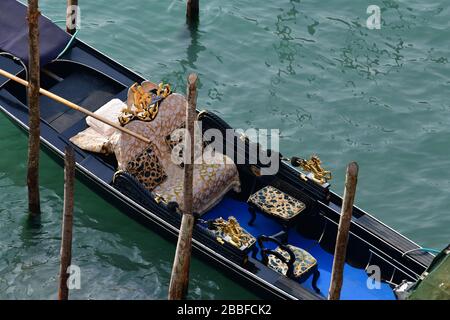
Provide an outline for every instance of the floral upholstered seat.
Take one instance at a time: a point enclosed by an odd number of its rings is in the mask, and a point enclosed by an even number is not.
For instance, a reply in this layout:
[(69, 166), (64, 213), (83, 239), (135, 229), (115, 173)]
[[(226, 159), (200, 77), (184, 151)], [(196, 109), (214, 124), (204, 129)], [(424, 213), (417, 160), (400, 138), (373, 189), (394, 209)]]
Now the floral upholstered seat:
[[(292, 245), (286, 245), (274, 237), (263, 236), (258, 237), (258, 244), (261, 251), (262, 261), (266, 266), (287, 277), (303, 282), (311, 276), (313, 276), (312, 283), (313, 288), (317, 293), (321, 293), (317, 285), (320, 274), (317, 261), (312, 255), (305, 250)], [(272, 242), (279, 246), (274, 251), (265, 247), (265, 242)]]
[(248, 201), (249, 204), (254, 206), (263, 212), (270, 215), (283, 220), (288, 221), (294, 218), (306, 208), (305, 204), (302, 202), (271, 186), (267, 186), (262, 189), (251, 195)]
[[(287, 245), (288, 248), (291, 249), (295, 256), (295, 260), (293, 264), (293, 275), (295, 278), (299, 278), (310, 270), (317, 265), (317, 261), (311, 254), (304, 250), (300, 248), (291, 245)], [(286, 275), (288, 271), (288, 265), (282, 261), (274, 255), (268, 254), (268, 266), (281, 274)], [(274, 250), (278, 252), (287, 259), (290, 259), (290, 256), (288, 252), (279, 247)]]
[[(193, 193), (194, 197), (193, 202), (194, 211), (200, 214), (202, 214), (217, 204), (222, 199), (225, 194), (231, 190), (240, 191), (240, 184), (237, 169), (234, 165), (226, 164), (212, 164), (202, 163), (194, 166), (194, 171), (193, 182), (194, 180)], [(165, 202), (177, 202), (182, 210), (183, 208), (183, 169), (178, 170), (172, 170), (173, 175), (166, 181), (152, 191), (164, 199)]]
[[(167, 177), (162, 183), (150, 191), (158, 195), (166, 202), (176, 201), (183, 211), (183, 183), (184, 173), (183, 168), (172, 160), (172, 151), (165, 138), (181, 126), (185, 120), (186, 107), (187, 103), (185, 97), (179, 94), (173, 93), (164, 100), (160, 105), (158, 114), (153, 121), (147, 122), (135, 120), (128, 123), (125, 127), (150, 139), (155, 148), (154, 152), (162, 166)], [(200, 156), (205, 161), (196, 161), (194, 168), (194, 212), (202, 214), (219, 202), (226, 193), (231, 190), (240, 191), (240, 182), (237, 167), (230, 159), (219, 153), (212, 155), (206, 152)], [(112, 148), (117, 158), (119, 170), (126, 170), (127, 164), (148, 147), (146, 143), (131, 136), (117, 131), (111, 140)]]

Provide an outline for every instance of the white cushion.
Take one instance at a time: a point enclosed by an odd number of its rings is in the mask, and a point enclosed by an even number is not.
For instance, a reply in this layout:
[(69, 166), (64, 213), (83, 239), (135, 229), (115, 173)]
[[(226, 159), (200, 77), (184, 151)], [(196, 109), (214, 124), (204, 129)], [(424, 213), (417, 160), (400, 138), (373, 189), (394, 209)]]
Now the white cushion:
[[(126, 104), (119, 99), (113, 99), (93, 113), (104, 118), (119, 125), (120, 125), (118, 118), (120, 115), (123, 109), (127, 107)], [(88, 116), (86, 119), (87, 124), (96, 131), (101, 134), (109, 138), (116, 130), (115, 128), (104, 123), (92, 117)]]
[(114, 151), (110, 150), (109, 138), (93, 129), (89, 127), (85, 130), (80, 132), (76, 135), (70, 138), (70, 141), (80, 148), (84, 150), (92, 152), (105, 154), (109, 154)]

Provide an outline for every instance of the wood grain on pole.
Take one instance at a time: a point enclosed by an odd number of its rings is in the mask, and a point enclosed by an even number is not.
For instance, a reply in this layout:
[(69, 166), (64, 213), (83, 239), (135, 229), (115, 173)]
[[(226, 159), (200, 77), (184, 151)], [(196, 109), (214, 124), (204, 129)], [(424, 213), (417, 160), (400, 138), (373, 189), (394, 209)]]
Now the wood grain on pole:
[(73, 11), (74, 6), (78, 6), (78, 0), (67, 0), (66, 22), (66, 28), (67, 32), (73, 35), (76, 31), (77, 22), (78, 16), (78, 11)]
[(328, 298), (330, 300), (339, 300), (343, 282), (343, 275), (350, 229), (353, 207), (356, 192), (357, 178), (359, 169), (356, 162), (351, 162), (347, 168), (345, 186), (340, 220), (338, 228), (334, 257), (331, 280)]
[(199, 18), (199, 0), (187, 0), (187, 4), (186, 17), (188, 22), (196, 22)]
[[(151, 141), (143, 136), (121, 126), (84, 108), (44, 89), (40, 88), (39, 93), (68, 107), (77, 111), (81, 112), (117, 129), (122, 132), (130, 135), (146, 143), (150, 143)], [(14, 81), (27, 87), (31, 85), (26, 81), (4, 70), (0, 69), (0, 75), (1, 75)]]
[(185, 143), (185, 150), (184, 179), (183, 185), (184, 191), (184, 210), (181, 223), (178, 241), (173, 265), (168, 298), (170, 300), (178, 300), (185, 299), (188, 290), (189, 282), (189, 272), (191, 256), (192, 238), (192, 234), (195, 220), (193, 214), (193, 182), (194, 160), (194, 122), (196, 117), (197, 79), (197, 75), (191, 74), (188, 78), (188, 102), (186, 116), (186, 121), (187, 135)]
[(28, 191), (29, 211), (32, 216), (40, 215), (39, 173), (40, 130), (40, 118), (39, 99), (40, 77), (40, 62), (39, 39), (39, 20), (40, 12), (38, 6), (38, 0), (28, 0), (28, 13), (27, 18), (29, 26), (29, 65), (28, 69), (29, 73), (28, 102), (29, 112), (29, 130), (28, 153), (28, 160), (27, 181)]
[(187, 151), (185, 156), (185, 160), (184, 181), (184, 203), (185, 213), (192, 214), (193, 198), (193, 182), (194, 160), (194, 147), (195, 139), (194, 132), (196, 116), (197, 82), (197, 74), (190, 74), (188, 78), (188, 85), (187, 94), (188, 102), (186, 116), (186, 126), (188, 135), (188, 139), (186, 139), (185, 148)]
[(62, 235), (60, 255), (60, 264), (59, 283), (58, 300), (68, 300), (69, 294), (69, 290), (67, 282), (68, 278), (68, 268), (71, 264), (72, 252), (72, 236), (73, 220), (74, 198), (75, 168), (75, 154), (72, 147), (67, 147), (65, 151), (65, 162), (64, 177), (65, 181), (64, 188), (64, 206), (62, 226)]

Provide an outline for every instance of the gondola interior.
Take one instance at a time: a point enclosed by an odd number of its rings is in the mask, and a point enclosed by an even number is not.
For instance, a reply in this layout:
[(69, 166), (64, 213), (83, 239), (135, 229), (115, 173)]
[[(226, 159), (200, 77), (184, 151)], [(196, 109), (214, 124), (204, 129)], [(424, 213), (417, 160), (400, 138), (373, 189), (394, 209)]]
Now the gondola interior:
[[(237, 273), (249, 273), (258, 278), (262, 286), (270, 287), (286, 294), (279, 297), (309, 298), (314, 299), (326, 298), (329, 288), (339, 216), (339, 198), (329, 192), (329, 187), (301, 180), (298, 171), (280, 160), (281, 170), (273, 176), (260, 176), (257, 172), (260, 162), (236, 165), (241, 190), (224, 189), (224, 194), (198, 218), (193, 237), (200, 243), (230, 261), (231, 269)], [(117, 175), (119, 160), (113, 155), (107, 155), (83, 150), (70, 142), (73, 137), (89, 128), (84, 115), (45, 97), (41, 97), (40, 105), (42, 138), (48, 150), (61, 156), (66, 146), (70, 144), (75, 148), (78, 170), (91, 180), (94, 189), (102, 189), (121, 198), (122, 202), (136, 203), (136, 207), (163, 220), (168, 224), (179, 227), (180, 213), (166, 203), (159, 202), (151, 191), (144, 188), (139, 182), (128, 175)], [(392, 288), (404, 280), (415, 281), (426, 266), (402, 255), (409, 247), (417, 247), (390, 230), (382, 228), (363, 212), (355, 210), (354, 220), (368, 221), (386, 233), (385, 239), (353, 222), (349, 241), (341, 299), (396, 299)], [(70, 48), (59, 58), (43, 66), (41, 74), (41, 87), (95, 112), (114, 99), (126, 101), (129, 88), (135, 83), (141, 83), (144, 79), (76, 39)], [(28, 122), (27, 95), (25, 87), (0, 77), (0, 105), (5, 113), (25, 130)], [(233, 216), (251, 240), (245, 249), (230, 245), (211, 231), (211, 222), (220, 219), (229, 222)], [(5, 54), (0, 56), (0, 68), (26, 79), (26, 70), (20, 61)], [(227, 130), (229, 126), (212, 113), (203, 112), (198, 116), (203, 122), (203, 131), (212, 128)], [(278, 215), (267, 203), (266, 196), (281, 199), (279, 204), (291, 213), (289, 217)], [(395, 237), (404, 247), (403, 252), (387, 242), (387, 237)], [(236, 134), (230, 142), (224, 134), (224, 144), (230, 144), (241, 138)], [(252, 142), (245, 139), (244, 147), (248, 148)], [(425, 261), (430, 261), (430, 257), (419, 257)], [(377, 279), (377, 269), (381, 275)], [(248, 202), (253, 196), (254, 202)]]
[[(252, 191), (263, 188), (267, 184), (256, 177), (251, 177), (244, 166), (238, 166), (241, 170), (240, 177), (245, 180), (241, 194), (230, 191), (220, 203), (215, 206), (202, 216), (201, 220), (212, 220), (220, 217), (226, 219), (233, 215), (242, 227), (255, 237), (281, 235), (284, 243), (306, 250), (317, 260), (317, 264), (320, 274), (317, 284), (323, 296), (329, 288), (333, 258), (333, 250), (337, 227), (335, 222), (327, 220), (320, 212), (314, 202), (309, 196), (298, 191), (296, 196), (306, 204), (307, 208), (300, 219), (283, 234), (283, 226), (273, 218), (269, 217), (257, 209), (255, 222), (250, 224), (251, 216), (248, 205), (246, 200)], [(125, 98), (126, 86), (99, 73), (95, 74), (93, 70), (82, 65), (63, 61), (56, 61), (47, 66), (42, 73), (42, 87), (89, 108), (93, 112), (115, 97)], [(391, 286), (383, 280), (379, 286), (367, 284), (372, 281), (366, 271), (366, 267), (371, 265), (371, 260), (375, 257), (370, 252), (370, 248), (361, 240), (353, 238), (350, 242), (349, 255), (345, 268), (342, 295), (342, 299), (395, 299)], [(85, 116), (42, 96), (41, 101), (41, 118), (63, 137), (67, 139), (87, 128)], [(93, 153), (78, 150), (78, 154), (84, 155), (83, 163), (92, 157), (97, 159), (97, 167), (103, 171), (108, 166), (110, 175), (106, 181), (111, 184), (115, 170), (116, 160), (112, 157), (108, 157)], [(10, 81), (3, 87), (3, 91), (9, 92), (26, 112), (26, 92), (24, 88)], [(312, 282), (313, 277), (309, 277), (301, 285), (313, 291)], [(258, 260), (262, 260), (260, 247), (256, 243), (257, 253), (251, 255)], [(7, 58), (1, 58), (4, 66), (12, 66)], [(270, 243), (266, 248), (275, 249), (276, 244)], [(253, 180), (258, 180), (256, 189)], [(284, 182), (275, 177), (279, 184)], [(25, 73), (21, 72), (19, 76), (25, 77)], [(105, 176), (98, 172), (98, 176)]]

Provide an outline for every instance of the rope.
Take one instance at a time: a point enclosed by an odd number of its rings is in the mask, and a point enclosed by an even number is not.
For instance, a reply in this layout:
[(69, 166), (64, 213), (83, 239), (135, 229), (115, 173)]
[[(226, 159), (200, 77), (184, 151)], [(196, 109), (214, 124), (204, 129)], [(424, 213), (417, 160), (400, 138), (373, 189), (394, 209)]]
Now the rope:
[(66, 46), (61, 53), (57, 56), (56, 60), (57, 60), (69, 49), (76, 37), (79, 31), (79, 29), (77, 29)]
[[(79, 31), (79, 29), (77, 29), (73, 35), (72, 35), (70, 40), (66, 46), (61, 53), (57, 56), (55, 60), (57, 60), (69, 49), (76, 37)], [(52, 22), (56, 24), (59, 23), (66, 23), (66, 20), (56, 20)]]

